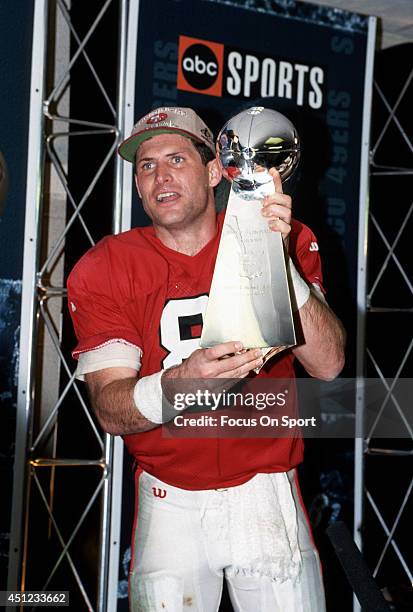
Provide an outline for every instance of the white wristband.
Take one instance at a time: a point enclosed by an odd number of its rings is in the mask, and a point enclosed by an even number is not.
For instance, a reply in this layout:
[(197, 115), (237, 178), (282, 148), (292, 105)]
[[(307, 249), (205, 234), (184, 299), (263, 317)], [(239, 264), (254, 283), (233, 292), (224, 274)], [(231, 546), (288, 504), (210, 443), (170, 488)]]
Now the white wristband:
[(291, 258), (289, 258), (288, 263), (288, 268), (294, 291), (296, 305), (297, 311), (306, 303), (310, 296), (310, 289), (305, 280), (301, 277), (296, 268)]
[(161, 384), (161, 377), (164, 371), (161, 371), (154, 374), (140, 378), (137, 382), (134, 388), (133, 395), (134, 402), (140, 413), (148, 420), (159, 425), (165, 422), (163, 418), (162, 402), (163, 394)]

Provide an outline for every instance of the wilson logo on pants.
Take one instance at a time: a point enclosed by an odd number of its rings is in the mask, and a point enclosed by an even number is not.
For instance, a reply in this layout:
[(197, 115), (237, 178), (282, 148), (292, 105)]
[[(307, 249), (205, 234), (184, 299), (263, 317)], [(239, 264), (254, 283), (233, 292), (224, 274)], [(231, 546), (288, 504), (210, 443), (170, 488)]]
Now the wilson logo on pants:
[(155, 497), (164, 498), (165, 498), (167, 493), (166, 490), (161, 489), (154, 487), (152, 487), (153, 494)]

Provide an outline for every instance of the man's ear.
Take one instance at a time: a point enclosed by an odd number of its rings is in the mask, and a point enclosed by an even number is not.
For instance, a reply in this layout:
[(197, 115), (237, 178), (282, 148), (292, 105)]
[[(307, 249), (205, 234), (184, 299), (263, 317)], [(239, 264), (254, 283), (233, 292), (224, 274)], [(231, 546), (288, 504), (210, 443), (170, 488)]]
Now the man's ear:
[(216, 187), (219, 183), (221, 181), (222, 175), (221, 165), (219, 163), (217, 159), (209, 161), (207, 165), (209, 184), (210, 187)]
[(139, 196), (142, 200), (142, 196), (138, 185), (138, 180), (136, 172), (135, 172), (134, 177), (135, 181), (135, 185)]

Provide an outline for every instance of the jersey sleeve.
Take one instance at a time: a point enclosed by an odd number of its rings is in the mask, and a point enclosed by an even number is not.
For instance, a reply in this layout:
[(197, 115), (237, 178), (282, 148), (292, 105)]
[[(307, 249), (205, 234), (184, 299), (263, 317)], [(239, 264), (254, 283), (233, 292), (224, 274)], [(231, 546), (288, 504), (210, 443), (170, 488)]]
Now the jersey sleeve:
[(290, 254), (299, 273), (308, 283), (314, 285), (320, 289), (323, 294), (326, 294), (323, 285), (322, 266), (317, 239), (313, 232), (306, 225), (299, 223), (300, 228), (295, 237), (292, 250)]
[(131, 322), (126, 315), (116, 291), (114, 280), (115, 273), (111, 266), (104, 240), (95, 247), (86, 253), (74, 268), (69, 276), (67, 284), (69, 309), (78, 343), (72, 353), (73, 357), (77, 359), (81, 353), (100, 348), (115, 342), (120, 342), (141, 350), (142, 344), (141, 333)]
[(124, 343), (117, 341), (98, 348), (80, 353), (78, 359), (78, 363), (76, 371), (76, 378), (80, 380), (84, 380), (86, 374), (109, 368), (130, 368), (139, 371), (141, 364), (141, 351), (134, 347)]

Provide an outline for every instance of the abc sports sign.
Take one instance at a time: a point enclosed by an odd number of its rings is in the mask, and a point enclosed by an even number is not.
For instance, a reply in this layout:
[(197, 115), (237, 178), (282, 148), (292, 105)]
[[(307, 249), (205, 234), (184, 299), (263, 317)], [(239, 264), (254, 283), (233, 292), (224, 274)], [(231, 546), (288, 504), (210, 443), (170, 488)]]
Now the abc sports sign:
[(221, 44), (183, 36), (179, 36), (177, 89), (215, 96), (222, 96), (222, 91), (223, 64), (224, 52), (224, 45)]
[(221, 43), (194, 38), (181, 35), (179, 39), (177, 82), (177, 89), (206, 95), (251, 98), (282, 98), (290, 100), (298, 106), (307, 106), (314, 109), (322, 108), (324, 100), (323, 85), (325, 81), (325, 70), (320, 66), (313, 66), (302, 62), (284, 58), (276, 58), (229, 47)]

